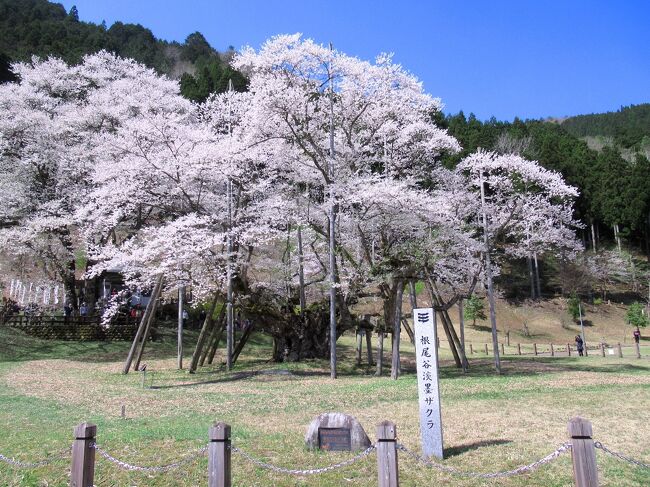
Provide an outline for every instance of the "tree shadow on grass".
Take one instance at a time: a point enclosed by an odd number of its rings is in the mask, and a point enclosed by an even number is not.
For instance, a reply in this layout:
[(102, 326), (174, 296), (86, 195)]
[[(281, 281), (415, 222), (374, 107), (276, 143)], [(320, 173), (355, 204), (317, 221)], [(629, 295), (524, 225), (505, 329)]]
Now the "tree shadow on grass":
[(498, 439), (494, 440), (486, 440), (469, 443), (451, 447), (444, 448), (444, 455), (446, 459), (451, 457), (460, 455), (466, 452), (478, 449), (484, 447), (500, 445), (512, 443), (512, 440), (506, 439)]

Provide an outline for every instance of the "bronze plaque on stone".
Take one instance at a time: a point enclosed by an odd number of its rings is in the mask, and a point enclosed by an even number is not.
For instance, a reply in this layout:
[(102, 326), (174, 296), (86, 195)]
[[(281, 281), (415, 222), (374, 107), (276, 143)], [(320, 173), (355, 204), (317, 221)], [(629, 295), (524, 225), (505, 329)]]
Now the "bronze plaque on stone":
[(351, 451), (351, 433), (349, 428), (318, 428), (319, 448), (328, 451)]

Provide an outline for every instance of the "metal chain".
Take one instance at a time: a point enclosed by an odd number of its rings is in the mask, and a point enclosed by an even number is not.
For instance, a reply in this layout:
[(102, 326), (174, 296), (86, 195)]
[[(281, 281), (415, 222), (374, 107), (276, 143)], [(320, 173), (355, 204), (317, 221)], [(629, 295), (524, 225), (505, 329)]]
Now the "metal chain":
[(159, 466), (141, 466), (129, 464), (114, 457), (96, 444), (92, 445), (101, 456), (107, 460), (115, 464), (122, 469), (132, 471), (141, 471), (162, 473), (174, 469), (191, 462), (203, 455), (207, 451), (208, 447), (207, 445), (199, 450), (199, 451), (182, 459), (177, 462)]
[(375, 445), (371, 445), (367, 449), (355, 456), (344, 461), (324, 467), (309, 469), (290, 469), (273, 465), (262, 461), (254, 457), (242, 450), (230, 445), (230, 449), (259, 467), (279, 473), (295, 475), (310, 475), (319, 474), (331, 471), (351, 465), (368, 456), (371, 452), (375, 450)]
[(600, 442), (595, 440), (594, 447), (602, 450), (606, 453), (621, 460), (625, 461), (631, 464), (644, 468), (650, 468), (650, 464), (647, 464), (637, 460), (633, 459), (622, 454), (609, 449)]
[(416, 453), (411, 451), (401, 444), (396, 445), (398, 449), (405, 452), (408, 456), (425, 465), (430, 466), (447, 473), (460, 476), (489, 479), (496, 478), (510, 477), (532, 471), (543, 465), (550, 463), (556, 459), (565, 452), (571, 449), (571, 443), (564, 443), (553, 452), (539, 460), (529, 464), (520, 466), (514, 469), (506, 471), (486, 473), (462, 471), (450, 466), (444, 465), (428, 460)]
[(0, 461), (4, 462), (11, 465), (22, 468), (36, 468), (48, 465), (65, 457), (70, 453), (72, 447), (68, 447), (63, 450), (59, 453), (51, 457), (41, 461), (37, 462), (25, 462), (19, 461), (1, 454), (0, 455)]

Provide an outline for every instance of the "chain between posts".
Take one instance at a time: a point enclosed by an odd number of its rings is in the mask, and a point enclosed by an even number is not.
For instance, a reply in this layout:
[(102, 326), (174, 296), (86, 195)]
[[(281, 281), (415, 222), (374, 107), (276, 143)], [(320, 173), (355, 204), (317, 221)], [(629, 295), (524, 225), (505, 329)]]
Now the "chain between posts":
[(397, 445), (398, 450), (405, 452), (408, 456), (425, 465), (430, 466), (444, 472), (459, 476), (488, 479), (509, 477), (522, 474), (534, 470), (543, 465), (550, 463), (567, 451), (571, 449), (571, 443), (564, 443), (553, 452), (547, 455), (541, 459), (529, 464), (520, 466), (514, 469), (501, 472), (496, 472), (486, 473), (462, 471), (450, 466), (440, 464), (429, 460), (416, 453), (411, 451), (402, 444)]
[(622, 454), (611, 450), (604, 445), (598, 441), (594, 441), (594, 447), (603, 451), (609, 455), (637, 466), (650, 469), (650, 465), (637, 460), (633, 459)]
[(141, 471), (158, 473), (162, 473), (174, 469), (191, 462), (203, 455), (204, 455), (208, 448), (207, 444), (197, 452), (186, 457), (176, 462), (165, 465), (157, 466), (140, 466), (127, 463), (116, 458), (111, 455), (97, 444), (93, 444), (92, 446), (103, 458), (125, 470), (132, 471)]
[(231, 451), (233, 451), (259, 467), (279, 473), (294, 475), (310, 475), (319, 474), (331, 471), (351, 465), (366, 457), (377, 448), (375, 445), (371, 445), (370, 447), (353, 457), (338, 463), (323, 467), (311, 469), (290, 469), (283, 467), (276, 466), (272, 464), (264, 462), (252, 456), (246, 452), (234, 446), (230, 446)]
[(36, 468), (45, 466), (49, 465), (66, 457), (70, 454), (71, 448), (69, 447), (63, 450), (59, 453), (51, 457), (41, 461), (37, 462), (25, 462), (19, 461), (1, 454), (0, 455), (0, 461), (21, 468)]

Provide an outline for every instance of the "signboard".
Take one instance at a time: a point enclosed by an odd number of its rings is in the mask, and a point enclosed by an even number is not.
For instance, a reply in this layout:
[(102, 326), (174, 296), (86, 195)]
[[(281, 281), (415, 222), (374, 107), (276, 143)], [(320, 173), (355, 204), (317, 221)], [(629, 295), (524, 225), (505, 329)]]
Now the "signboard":
[(416, 356), (419, 398), (420, 425), (423, 455), (427, 457), (434, 456), (443, 459), (443, 442), (438, 371), (438, 359), (436, 321), (435, 314), (432, 308), (413, 309), (413, 319), (415, 331)]
[(319, 428), (318, 432), (319, 440), (319, 448), (328, 451), (351, 451), (351, 433), (349, 428)]

